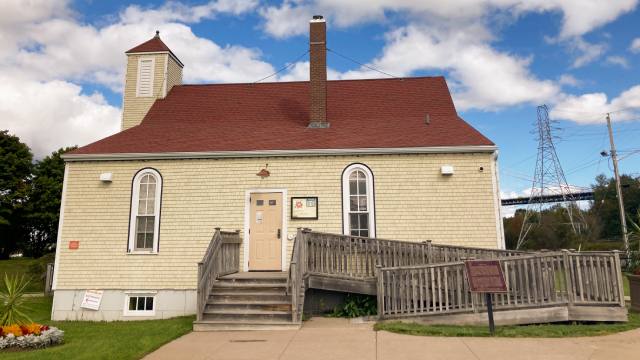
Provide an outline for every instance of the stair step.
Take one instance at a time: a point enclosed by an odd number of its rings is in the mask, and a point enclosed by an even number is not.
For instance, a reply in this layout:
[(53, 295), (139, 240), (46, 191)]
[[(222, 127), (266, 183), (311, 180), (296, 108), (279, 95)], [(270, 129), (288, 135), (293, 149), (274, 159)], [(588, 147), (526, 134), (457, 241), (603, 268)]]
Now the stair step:
[(263, 290), (271, 290), (284, 291), (287, 289), (287, 285), (284, 283), (280, 284), (276, 283), (264, 283), (252, 284), (229, 282), (215, 282), (212, 287), (212, 289), (224, 289), (235, 290), (240, 289)]
[(265, 288), (261, 289), (245, 288), (213, 288), (210, 294), (213, 295), (258, 295), (256, 296), (265, 295), (286, 295), (286, 291), (283, 289), (275, 289)]
[(217, 280), (218, 283), (241, 284), (287, 284), (287, 278), (221, 278)]
[(202, 314), (204, 320), (234, 321), (243, 320), (260, 322), (277, 321), (290, 321), (292, 316), (291, 313), (283, 311), (278, 312), (274, 311), (258, 311), (246, 312), (248, 311), (235, 312), (215, 311), (211, 312), (207, 310)]
[(193, 325), (193, 331), (231, 331), (236, 330), (240, 331), (253, 330), (298, 330), (302, 324), (289, 321), (270, 321), (266, 322), (258, 321), (228, 321), (202, 320), (204, 321), (195, 321)]
[(291, 312), (291, 304), (283, 302), (252, 302), (248, 303), (226, 302), (208, 302), (205, 311), (212, 310), (235, 311), (255, 310), (266, 311), (284, 311)]
[(211, 294), (208, 300), (215, 303), (222, 302), (231, 303), (264, 302), (262, 301), (269, 302), (267, 301), (278, 302), (290, 302), (292, 296), (281, 293), (262, 293), (248, 292), (242, 293), (236, 292), (234, 293), (215, 293)]
[(222, 309), (215, 308), (211, 309), (205, 309), (204, 314), (212, 314), (235, 315), (263, 315), (267, 316), (276, 315), (290, 315), (290, 312), (285, 310), (272, 310), (250, 309), (244, 309), (239, 311), (233, 310), (228, 310)]

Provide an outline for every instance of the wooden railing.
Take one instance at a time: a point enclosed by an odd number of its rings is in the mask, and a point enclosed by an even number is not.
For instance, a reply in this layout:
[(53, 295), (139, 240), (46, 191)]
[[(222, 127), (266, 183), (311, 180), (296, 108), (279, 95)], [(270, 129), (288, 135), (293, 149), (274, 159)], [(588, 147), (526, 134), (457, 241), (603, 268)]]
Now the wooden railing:
[[(594, 253), (572, 253), (564, 250), (563, 252), (535, 253), (523, 256), (511, 256), (500, 259), (508, 289), (508, 293), (491, 295), (496, 310), (551, 307), (561, 305), (573, 306), (586, 305), (614, 305), (624, 307), (624, 299), (618, 252)], [(378, 305), (378, 313), (381, 318), (385, 318), (481, 311), (486, 309), (485, 298), (470, 292), (464, 268), (464, 261), (404, 267), (380, 268), (377, 287)]]
[(503, 250), (453, 246), (432, 244), (430, 241), (414, 242), (378, 239), (307, 231), (305, 229), (306, 259), (308, 273), (320, 274), (328, 276), (344, 277), (354, 279), (371, 279), (376, 277), (376, 266), (392, 267), (422, 265), (436, 263), (458, 261), (465, 258), (500, 258), (524, 254), (523, 252)]
[(304, 277), (306, 273), (306, 262), (300, 260), (306, 258), (305, 252), (306, 248), (305, 234), (302, 229), (298, 229), (297, 235), (294, 241), (293, 249), (290, 264), (289, 270), (287, 291), (291, 297), (292, 321), (296, 323), (301, 321), (304, 302)]
[(241, 241), (239, 231), (232, 232), (222, 231), (217, 227), (201, 262), (198, 263), (197, 304), (197, 320), (200, 321), (210, 295), (213, 283), (221, 276), (237, 272), (239, 271), (239, 252)]
[(587, 252), (573, 253), (565, 252), (567, 266), (565, 274), (569, 285), (570, 302), (577, 305), (584, 304), (590, 304), (594, 302), (602, 304), (616, 304), (625, 305), (622, 275), (621, 270), (620, 258), (618, 252)]

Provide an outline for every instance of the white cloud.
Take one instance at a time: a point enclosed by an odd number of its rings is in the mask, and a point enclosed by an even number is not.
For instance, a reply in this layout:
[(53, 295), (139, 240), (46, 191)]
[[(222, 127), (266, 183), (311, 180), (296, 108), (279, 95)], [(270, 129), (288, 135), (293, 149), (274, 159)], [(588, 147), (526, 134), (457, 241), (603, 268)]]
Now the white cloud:
[(255, 1), (241, 1), (220, 0), (192, 8), (176, 3), (169, 3), (157, 9), (142, 9), (137, 6), (127, 7), (121, 14), (116, 22), (100, 27), (81, 24), (74, 19), (55, 17), (24, 25), (29, 30), (23, 33), (9, 33), (7, 37), (13, 39), (15, 51), (0, 55), (0, 66), (10, 72), (17, 71), (28, 74), (34, 79), (45, 80), (59, 79), (88, 80), (107, 86), (116, 91), (121, 91), (125, 60), (124, 51), (150, 38), (156, 29), (160, 29), (162, 38), (186, 65), (184, 77), (191, 82), (210, 81), (251, 81), (273, 70), (270, 64), (259, 60), (260, 52), (254, 49), (230, 45), (222, 47), (211, 40), (196, 36), (189, 26), (173, 21), (197, 21), (224, 11), (235, 13), (247, 11), (255, 6)]
[(619, 66), (626, 69), (629, 68), (629, 63), (627, 59), (621, 56), (615, 56), (611, 55), (613, 56), (609, 56), (605, 59), (607, 64)]
[(18, 136), (29, 145), (37, 158), (41, 158), (57, 148), (96, 141), (102, 137), (112, 134), (119, 130), (120, 124), (120, 110), (108, 104), (100, 94), (85, 95), (81, 93), (82, 88), (68, 82), (56, 80), (45, 82), (40, 82), (4, 74), (0, 78), (0, 109), (0, 128), (7, 129)]
[(614, 117), (617, 121), (632, 120), (638, 120), (640, 117), (640, 85), (636, 85), (628, 89), (609, 101), (607, 95), (603, 93), (590, 93), (577, 96), (575, 95), (563, 95), (559, 101), (553, 105), (550, 114), (552, 118), (570, 120), (579, 123), (601, 123), (605, 121), (605, 114), (608, 112), (615, 112)]
[(578, 87), (582, 85), (582, 81), (569, 74), (564, 74), (559, 77), (558, 82), (561, 85), (565, 85), (574, 87)]
[[(387, 44), (381, 55), (369, 64), (373, 67), (398, 76), (406, 76), (416, 71), (448, 71), (450, 75), (448, 79), (457, 105), (460, 109), (474, 108), (488, 110), (524, 103), (537, 103), (547, 101), (559, 92), (558, 86), (551, 81), (538, 79), (527, 70), (532, 58), (523, 58), (510, 54), (496, 51), (484, 42), (491, 36), (480, 25), (457, 26), (442, 32), (430, 27), (415, 25), (410, 25), (389, 33)], [(382, 77), (382, 75), (365, 68), (342, 74), (342, 78)]]
[(126, 8), (120, 16), (120, 21), (127, 24), (144, 23), (158, 23), (173, 22), (177, 21), (187, 23), (194, 23), (213, 18), (220, 13), (228, 13), (238, 15), (247, 12), (256, 8), (258, 4), (258, 0), (216, 0), (201, 5), (189, 6), (179, 2), (170, 1), (157, 8), (144, 8), (137, 5), (132, 5)]
[(575, 57), (572, 64), (572, 68), (578, 68), (586, 65), (601, 57), (607, 49), (606, 45), (602, 43), (589, 43), (579, 36), (565, 41), (564, 43)]
[(629, 50), (634, 53), (640, 53), (640, 38), (635, 38), (631, 43)]
[(261, 12), (265, 22), (264, 29), (275, 37), (283, 37), (304, 34), (308, 18), (313, 12), (327, 15), (338, 26), (349, 26), (359, 23), (384, 20), (386, 12), (402, 12), (414, 19), (449, 19), (454, 22), (463, 23), (462, 20), (477, 20), (495, 13), (508, 13), (515, 17), (528, 12), (558, 12), (562, 14), (562, 27), (558, 36), (564, 39), (582, 35), (611, 21), (623, 14), (631, 11), (636, 7), (638, 0), (620, 0), (613, 2), (594, 0), (453, 0), (446, 1), (432, 0), (352, 0), (348, 1), (338, 0), (285, 0), (279, 5), (272, 5), (264, 7)]
[[(75, 19), (66, 1), (36, 2), (13, 1), (0, 3), (0, 72), (3, 76), (2, 89), (0, 128), (10, 130), (26, 140), (39, 156), (65, 145), (83, 145), (113, 133), (119, 126), (120, 117), (118, 109), (106, 103), (101, 94), (85, 95), (78, 83), (92, 82), (106, 86), (116, 91), (122, 91), (126, 57), (124, 51), (150, 38), (156, 29), (160, 29), (162, 38), (185, 64), (184, 77), (186, 82), (226, 82), (253, 81), (273, 71), (273, 67), (260, 59), (261, 55), (259, 50), (233, 45), (220, 46), (212, 40), (196, 36), (184, 22), (196, 22), (223, 12), (239, 14), (250, 10), (256, 6), (255, 0), (220, 0), (193, 7), (170, 2), (159, 8), (143, 9), (134, 5), (125, 9), (110, 23), (100, 26), (84, 24)], [(18, 104), (34, 104), (39, 105), (24, 108)], [(5, 14), (15, 15), (10, 21)]]

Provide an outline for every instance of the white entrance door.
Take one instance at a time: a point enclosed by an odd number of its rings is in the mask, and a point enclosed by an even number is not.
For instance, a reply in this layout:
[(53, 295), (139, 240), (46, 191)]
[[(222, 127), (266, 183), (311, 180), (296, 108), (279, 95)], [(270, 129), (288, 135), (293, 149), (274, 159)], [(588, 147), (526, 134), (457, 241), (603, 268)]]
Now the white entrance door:
[(275, 192), (273, 193), (252, 193), (250, 197), (249, 256), (249, 271), (266, 271), (270, 270), (277, 271), (281, 271), (282, 247), (282, 238), (283, 234), (282, 223), (282, 193)]

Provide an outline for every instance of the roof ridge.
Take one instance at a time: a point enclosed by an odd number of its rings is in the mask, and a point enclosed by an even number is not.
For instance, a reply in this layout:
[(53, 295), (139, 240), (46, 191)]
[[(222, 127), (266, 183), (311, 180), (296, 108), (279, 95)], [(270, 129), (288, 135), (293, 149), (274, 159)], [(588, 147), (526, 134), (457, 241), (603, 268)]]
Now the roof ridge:
[[(439, 75), (437, 76), (413, 76), (409, 77), (389, 78), (375, 78), (353, 79), (343, 79), (327, 80), (327, 82), (351, 82), (374, 81), (400, 81), (409, 80), (407, 81), (426, 79), (444, 79), (445, 76)], [(222, 86), (227, 85), (231, 86), (246, 85), (256, 85), (279, 84), (286, 84), (309, 83), (309, 80), (298, 80), (296, 81), (282, 81), (260, 82), (248, 82), (226, 83), (213, 83), (191, 84), (187, 84), (173, 85), (176, 86)]]

